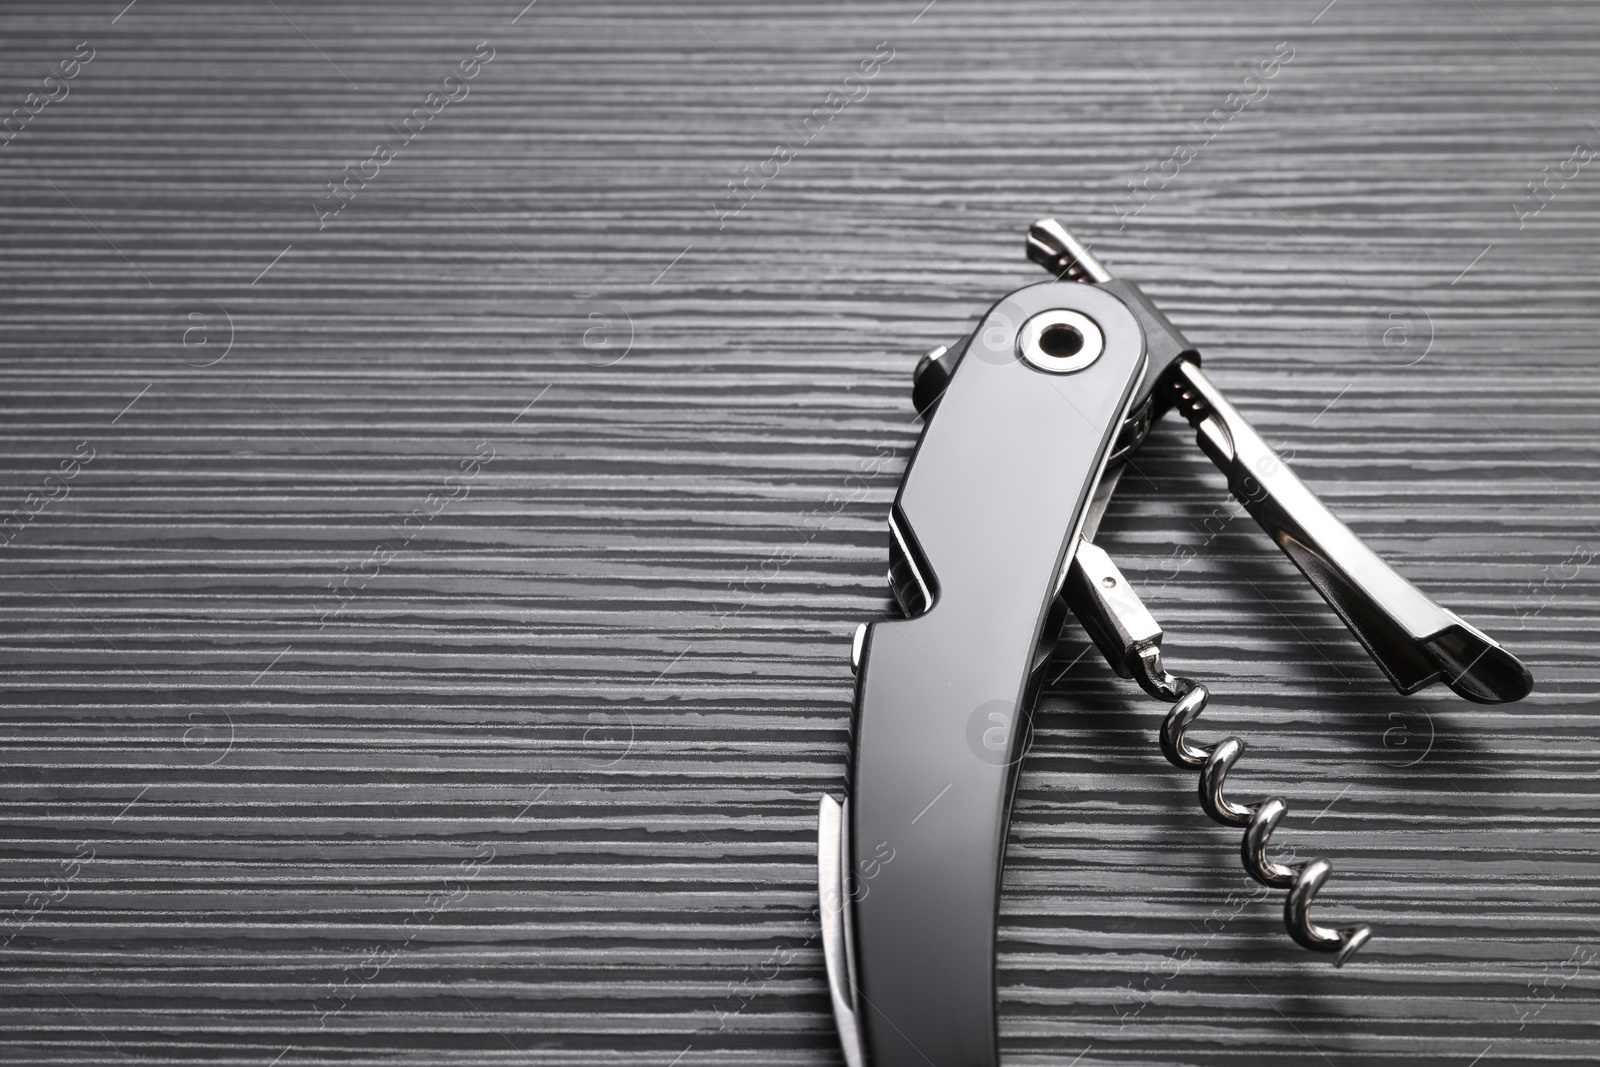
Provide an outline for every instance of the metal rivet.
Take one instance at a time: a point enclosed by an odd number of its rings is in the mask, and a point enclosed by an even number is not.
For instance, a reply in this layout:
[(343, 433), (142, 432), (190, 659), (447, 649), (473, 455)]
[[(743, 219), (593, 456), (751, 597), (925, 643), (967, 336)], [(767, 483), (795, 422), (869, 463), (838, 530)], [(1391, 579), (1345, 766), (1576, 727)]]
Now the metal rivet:
[(1054, 309), (1037, 314), (1025, 322), (1018, 334), (1017, 347), (1020, 358), (1036, 368), (1050, 373), (1065, 374), (1082, 370), (1096, 361), (1104, 351), (1104, 335), (1095, 321), (1080, 312), (1063, 309)]

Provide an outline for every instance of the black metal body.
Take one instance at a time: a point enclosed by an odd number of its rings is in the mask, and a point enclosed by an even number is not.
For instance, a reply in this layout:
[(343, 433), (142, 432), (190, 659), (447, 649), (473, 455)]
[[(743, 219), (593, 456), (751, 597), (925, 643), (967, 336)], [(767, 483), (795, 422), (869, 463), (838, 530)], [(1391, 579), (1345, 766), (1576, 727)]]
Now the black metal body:
[[(1056, 595), (1088, 504), (1129, 411), (1146, 387), (1147, 339), (1139, 318), (1118, 295), (1098, 286), (1047, 282), (1014, 292), (994, 307), (975, 332), (917, 447), (895, 505), (896, 587), (911, 618), (871, 624), (860, 669), (851, 804), (855, 940), (867, 1062), (875, 1067), (997, 1064), (994, 963), (998, 891), (1016, 769), (1024, 750), (1039, 667), (1056, 639), (1061, 620)], [(1017, 359), (1017, 329), (1031, 315), (1054, 307), (1083, 311), (1105, 331), (1105, 351), (1094, 364), (1073, 374), (1047, 374)]]

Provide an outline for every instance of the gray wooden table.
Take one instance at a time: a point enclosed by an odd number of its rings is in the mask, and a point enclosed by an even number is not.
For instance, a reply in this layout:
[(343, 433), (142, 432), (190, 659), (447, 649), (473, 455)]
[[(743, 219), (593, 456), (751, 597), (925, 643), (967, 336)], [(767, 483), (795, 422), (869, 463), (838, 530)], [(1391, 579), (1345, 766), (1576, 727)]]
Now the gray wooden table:
[(473, 2), (16, 0), (0, 11), (0, 464), (0, 755), (0, 1061), (22, 1064), (837, 1064), (814, 922), (814, 802), (843, 783), (852, 627), (887, 612), (885, 514), (918, 428), (908, 395), (911, 366), (999, 294), (1040, 277), (1021, 257), (1025, 224), (1054, 213), (1151, 294), (1206, 353), (1211, 374), (1337, 511), (1405, 574), (1527, 659), (1539, 688), (1523, 705), (1479, 708), (1437, 691), (1404, 700), (1227, 495), (1183, 426), (1161, 426), (1116, 500), (1101, 537), (1166, 625), (1171, 659), (1217, 694), (1200, 736), (1248, 738), (1235, 790), (1290, 799), (1281, 839), (1336, 865), (1318, 915), (1373, 923), (1377, 938), (1344, 972), (1296, 948), (1238, 866), (1236, 834), (1210, 824), (1154, 745), (1161, 709), (1109, 674), (1074, 627), (1062, 641), (1023, 775), (1002, 911), (1003, 1040), (1009, 1064), (1591, 1063), (1600, 1058), (1600, 782), (1596, 775), (1600, 547), (1595, 276), (1600, 265), (1600, 9), (1572, 0), (933, 3)]

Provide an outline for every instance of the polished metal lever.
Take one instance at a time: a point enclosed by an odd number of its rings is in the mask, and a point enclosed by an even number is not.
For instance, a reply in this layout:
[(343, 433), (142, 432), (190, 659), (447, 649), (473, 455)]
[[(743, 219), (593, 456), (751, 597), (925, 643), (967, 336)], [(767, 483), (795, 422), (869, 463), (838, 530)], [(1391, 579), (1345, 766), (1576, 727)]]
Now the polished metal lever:
[(1401, 693), (1410, 694), (1441, 678), (1458, 695), (1481, 704), (1518, 701), (1532, 691), (1532, 677), (1524, 665), (1489, 637), (1437, 603), (1396, 572), (1329, 511), (1319, 498), (1291, 471), (1192, 360), (1178, 360), (1167, 375), (1175, 405), (1196, 430), (1200, 447), (1226, 475), (1233, 494), (1338, 614)]

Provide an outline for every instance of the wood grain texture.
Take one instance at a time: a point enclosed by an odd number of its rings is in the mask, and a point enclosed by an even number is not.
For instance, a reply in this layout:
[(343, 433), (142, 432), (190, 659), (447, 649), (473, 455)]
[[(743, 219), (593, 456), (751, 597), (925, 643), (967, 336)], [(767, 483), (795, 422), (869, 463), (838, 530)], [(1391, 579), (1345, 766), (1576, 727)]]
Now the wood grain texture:
[[(57, 495), (0, 550), (0, 1061), (22, 1064), (837, 1064), (812, 911), (815, 798), (843, 783), (854, 623), (887, 613), (885, 512), (918, 430), (908, 392), (915, 357), (1034, 273), (1020, 253), (1023, 227), (1053, 212), (1146, 289), (1208, 355), (1210, 373), (1329, 503), (1401, 571), (1527, 659), (1539, 689), (1518, 707), (1478, 708), (1435, 691), (1403, 700), (1247, 518), (1180, 425), (1161, 426), (1124, 483), (1100, 536), (1167, 628), (1171, 658), (1217, 694), (1200, 736), (1248, 738), (1235, 790), (1290, 800), (1279, 839), (1336, 866), (1318, 914), (1373, 923), (1378, 937), (1344, 972), (1296, 948), (1238, 867), (1236, 834), (1210, 824), (1154, 745), (1160, 711), (1065, 637), (1021, 784), (1003, 907), (1003, 1038), (1010, 1064), (1591, 1063), (1600, 1057), (1600, 805), (1596, 307), (1600, 172), (1584, 168), (1521, 228), (1511, 205), (1600, 131), (1600, 10), (1584, 2), (1044, 0), (761, 4), (741, 2), (348, 3), (17, 2), (0, 9), (0, 114), (19, 105), (85, 40), (95, 57), (0, 150), (0, 516)], [(313, 205), (486, 40), (495, 58), (323, 228)], [(734, 216), (718, 222), (727, 183), (766, 161), (883, 41), (894, 58)], [(1138, 213), (1119, 223), (1129, 184), (1188, 142), (1282, 41), (1294, 56)]]

